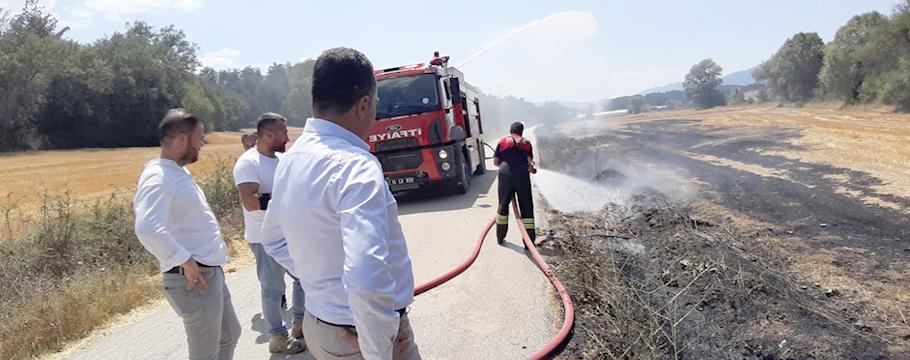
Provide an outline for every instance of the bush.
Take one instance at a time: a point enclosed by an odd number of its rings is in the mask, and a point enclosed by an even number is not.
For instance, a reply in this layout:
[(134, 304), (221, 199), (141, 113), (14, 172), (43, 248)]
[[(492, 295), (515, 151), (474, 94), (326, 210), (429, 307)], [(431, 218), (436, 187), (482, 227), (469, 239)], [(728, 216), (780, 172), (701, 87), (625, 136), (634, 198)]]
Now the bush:
[[(161, 295), (157, 262), (139, 243), (133, 231), (134, 217), (131, 201), (127, 194), (115, 192), (105, 199), (87, 203), (74, 199), (67, 193), (55, 195), (46, 192), (40, 195), (40, 207), (36, 210), (24, 209), (9, 201), (1, 207), (3, 220), (0, 230), (0, 307), (0, 359), (28, 359), (46, 351), (57, 349), (66, 341), (80, 338), (115, 315), (124, 313), (136, 306)], [(199, 180), (213, 211), (219, 219), (229, 250), (234, 256), (241, 227), (240, 206), (231, 171), (232, 159), (219, 159), (214, 169)]]

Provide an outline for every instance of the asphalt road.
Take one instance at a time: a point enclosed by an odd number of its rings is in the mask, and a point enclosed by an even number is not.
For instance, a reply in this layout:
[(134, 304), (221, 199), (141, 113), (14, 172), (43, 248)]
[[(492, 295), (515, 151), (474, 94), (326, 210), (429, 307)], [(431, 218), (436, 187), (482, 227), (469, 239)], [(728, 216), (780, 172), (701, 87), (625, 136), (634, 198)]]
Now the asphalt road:
[[(418, 297), (412, 306), (410, 316), (420, 351), (425, 359), (517, 359), (526, 358), (548, 342), (557, 331), (561, 317), (553, 292), (544, 277), (525, 253), (513, 224), (506, 246), (497, 246), (492, 231), (487, 237), (479, 258), (470, 269), (448, 283)], [(495, 186), (495, 169), (482, 176), (475, 176), (469, 194), (437, 196), (405, 196), (399, 199), (400, 217), (408, 244), (416, 280), (420, 284), (453, 268), (469, 255), (482, 228), (495, 214), (496, 203)], [(182, 324), (172, 309), (162, 302), (156, 309), (126, 325), (105, 331), (91, 341), (71, 350), (65, 358), (73, 359), (180, 359), (186, 357), (186, 342)], [(235, 359), (313, 359), (307, 352), (296, 356), (273, 355), (267, 352), (268, 335), (260, 314), (259, 286), (253, 266), (228, 275), (227, 281), (243, 331), (235, 355)]]

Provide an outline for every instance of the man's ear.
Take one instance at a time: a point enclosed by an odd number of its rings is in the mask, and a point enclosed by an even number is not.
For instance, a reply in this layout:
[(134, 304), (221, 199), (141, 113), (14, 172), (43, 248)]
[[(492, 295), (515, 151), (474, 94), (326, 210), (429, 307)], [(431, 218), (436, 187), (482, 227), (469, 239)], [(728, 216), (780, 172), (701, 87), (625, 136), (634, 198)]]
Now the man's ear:
[(370, 95), (366, 95), (361, 98), (361, 106), (363, 111), (368, 112), (370, 108), (371, 104), (371, 97)]

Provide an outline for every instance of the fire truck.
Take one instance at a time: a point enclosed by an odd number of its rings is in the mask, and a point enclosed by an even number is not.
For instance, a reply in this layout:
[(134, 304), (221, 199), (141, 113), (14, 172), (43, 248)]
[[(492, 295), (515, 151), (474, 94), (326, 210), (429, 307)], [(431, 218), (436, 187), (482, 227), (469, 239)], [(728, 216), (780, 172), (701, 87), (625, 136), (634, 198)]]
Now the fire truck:
[(377, 119), (367, 139), (373, 153), (381, 163), (392, 193), (422, 189), (430, 185), (441, 185), (460, 194), (468, 192), (472, 175), (479, 175), (485, 172), (485, 151), (480, 136), (483, 132), (478, 91), (464, 81), (464, 76), (457, 68), (428, 64), (414, 64), (375, 71), (378, 87)]

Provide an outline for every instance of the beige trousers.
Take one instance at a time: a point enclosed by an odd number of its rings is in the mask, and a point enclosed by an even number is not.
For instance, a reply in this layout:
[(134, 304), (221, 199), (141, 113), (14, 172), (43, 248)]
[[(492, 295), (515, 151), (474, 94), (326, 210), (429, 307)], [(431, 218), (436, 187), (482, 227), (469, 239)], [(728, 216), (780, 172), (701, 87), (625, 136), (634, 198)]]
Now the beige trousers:
[[(307, 311), (304, 317), (303, 324), (304, 336), (308, 350), (317, 360), (352, 360), (363, 359), (357, 340), (356, 329), (331, 325), (321, 321)], [(393, 345), (393, 360), (417, 360), (421, 359), (407, 315), (401, 317), (398, 334)]]

